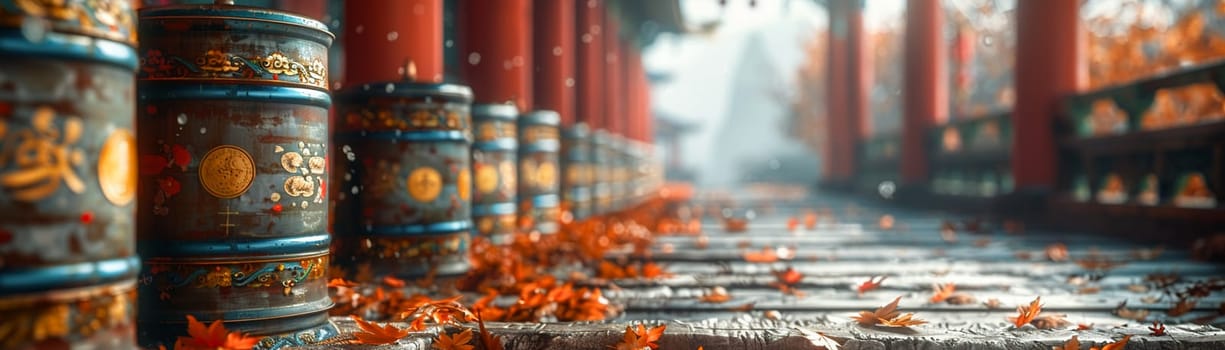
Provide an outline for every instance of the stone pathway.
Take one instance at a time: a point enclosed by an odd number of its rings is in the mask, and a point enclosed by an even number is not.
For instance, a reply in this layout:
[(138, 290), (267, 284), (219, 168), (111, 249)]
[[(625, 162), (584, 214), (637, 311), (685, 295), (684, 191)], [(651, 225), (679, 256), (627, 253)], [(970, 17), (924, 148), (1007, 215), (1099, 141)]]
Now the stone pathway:
[[(1192, 261), (1186, 251), (1171, 247), (1158, 248), (1070, 232), (1003, 232), (1000, 223), (983, 223), (982, 233), (967, 232), (961, 223), (971, 219), (943, 213), (872, 207), (843, 198), (823, 197), (762, 208), (745, 233), (725, 233), (721, 222), (708, 218), (704, 223), (704, 248), (697, 235), (663, 235), (656, 240), (651, 256), (673, 276), (654, 280), (619, 280), (603, 286), (606, 297), (626, 307), (619, 318), (600, 323), (489, 324), (510, 349), (608, 349), (619, 340), (626, 324), (668, 324), (660, 349), (819, 349), (809, 338), (818, 332), (839, 343), (842, 349), (1049, 349), (1077, 334), (1084, 347), (1133, 335), (1127, 349), (1225, 349), (1225, 291), (1216, 290), (1201, 298), (1187, 313), (1175, 317), (1167, 315), (1178, 299), (1162, 291), (1182, 291), (1198, 282), (1225, 286), (1225, 266)], [(861, 327), (849, 318), (862, 310), (874, 310), (900, 296), (900, 310), (931, 323), (907, 328)], [(1071, 324), (1055, 329), (1039, 329), (1029, 325), (1016, 330), (1005, 318), (1016, 314), (1016, 307), (1041, 296), (1044, 315), (1063, 314)], [(964, 305), (930, 304), (933, 284), (951, 283), (977, 301)], [(834, 217), (822, 217), (817, 227), (788, 232), (786, 221), (808, 209), (830, 208)], [(773, 273), (789, 267), (805, 275), (796, 286), (804, 297), (785, 295), (772, 285), (777, 281)], [(760, 252), (765, 247), (784, 257), (773, 263), (746, 263), (745, 252)], [(420, 334), (401, 341), (402, 345), (381, 348), (428, 349), (432, 334)], [(697, 298), (716, 287), (726, 288), (732, 299), (720, 304), (702, 303)], [(1066, 245), (1067, 261), (1051, 261), (1045, 250), (1057, 242)], [(874, 276), (887, 277), (879, 288), (859, 295), (855, 287)], [(1076, 261), (1090, 259), (1120, 263), (1112, 268), (1089, 268)], [(1167, 335), (1150, 336), (1152, 321), (1164, 322)], [(1151, 278), (1177, 276), (1178, 280), (1162, 289)], [(1122, 314), (1148, 312), (1147, 318), (1120, 318), (1119, 304), (1127, 304)], [(880, 217), (887, 214), (895, 219), (892, 229), (881, 229)], [(344, 330), (354, 327), (349, 319), (335, 318), (334, 322)], [(946, 222), (956, 223), (955, 235), (941, 234)], [(761, 203), (762, 198), (739, 198), (739, 203)], [(1093, 325), (1089, 330), (1076, 331), (1077, 324)], [(996, 309), (983, 304), (993, 299), (1000, 303)], [(751, 311), (737, 310), (751, 304)], [(381, 347), (347, 346), (354, 349)]]

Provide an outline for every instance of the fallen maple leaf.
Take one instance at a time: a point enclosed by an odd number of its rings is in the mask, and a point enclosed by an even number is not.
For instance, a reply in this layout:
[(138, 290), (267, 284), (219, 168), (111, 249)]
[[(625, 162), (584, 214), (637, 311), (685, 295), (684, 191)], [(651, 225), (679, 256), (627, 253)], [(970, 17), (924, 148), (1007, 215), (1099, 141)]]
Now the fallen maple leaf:
[(1180, 299), (1171, 309), (1167, 311), (1167, 315), (1173, 317), (1177, 317), (1185, 314), (1192, 310), (1196, 305), (1197, 302), (1195, 300), (1187, 299)]
[(1049, 245), (1045, 249), (1045, 253), (1047, 257), (1051, 261), (1058, 262), (1062, 262), (1068, 260), (1068, 251), (1066, 246), (1062, 243), (1054, 243)]
[(882, 215), (878, 221), (878, 226), (883, 230), (891, 230), (894, 228), (895, 220), (893, 216), (888, 214), (884, 214), (886, 215)]
[(871, 312), (867, 311), (862, 311), (851, 319), (855, 320), (862, 326), (868, 327), (876, 325), (880, 325), (890, 327), (906, 327), (928, 323), (926, 321), (915, 319), (913, 313), (902, 314), (896, 310), (901, 297), (899, 295), (894, 301)]
[(1146, 309), (1130, 309), (1126, 308), (1127, 302), (1126, 300), (1118, 305), (1114, 311), (1115, 315), (1122, 318), (1129, 319), (1137, 321), (1142, 321), (1147, 318), (1150, 312)]
[(1063, 328), (1071, 325), (1071, 322), (1066, 320), (1066, 315), (1060, 315), (1049, 314), (1036, 317), (1029, 323), (1040, 329), (1052, 329)]
[(615, 350), (640, 350), (648, 348), (654, 350), (660, 346), (656, 343), (662, 336), (666, 328), (666, 324), (653, 327), (648, 329), (643, 325), (638, 325), (636, 330), (633, 326), (627, 326), (622, 341), (615, 345)]
[(222, 320), (216, 320), (207, 326), (200, 322), (192, 315), (187, 315), (189, 337), (178, 337), (175, 346), (175, 350), (248, 350), (254, 347), (260, 338), (256, 337), (250, 337), (238, 332), (229, 332), (224, 326)]
[(802, 273), (790, 266), (782, 271), (774, 271), (772, 272), (775, 276), (779, 284), (790, 287), (799, 284), (805, 276)]
[(699, 301), (706, 303), (716, 303), (714, 304), (723, 303), (728, 301), (732, 298), (723, 287), (716, 286), (708, 292), (700, 297)]
[(351, 315), (351, 317), (361, 331), (353, 334), (359, 344), (374, 345), (382, 345), (391, 344), (408, 335), (411, 331), (407, 329), (401, 329), (389, 324), (380, 326), (372, 322), (368, 322), (355, 315)]
[(1093, 329), (1093, 324), (1091, 323), (1087, 324), (1083, 323), (1078, 323), (1077, 325), (1077, 329), (1075, 330), (1080, 331), (1089, 330)]
[(779, 258), (775, 250), (769, 247), (764, 247), (759, 251), (749, 251), (744, 253), (743, 257), (746, 262), (755, 263), (768, 263), (777, 262)]
[(503, 350), (503, 346), (499, 338), (493, 335), (487, 330), (479, 309), (476, 312), (476, 316), (480, 333), (481, 343), (485, 350)]
[(453, 335), (449, 335), (445, 333), (439, 333), (432, 346), (434, 349), (441, 350), (473, 350), (475, 346), (468, 344), (471, 342), (473, 335), (471, 329), (466, 329), (463, 331)]
[(1090, 350), (1123, 350), (1130, 339), (1131, 335), (1126, 335), (1118, 341), (1106, 344), (1101, 347), (1091, 347)]
[(874, 276), (865, 281), (859, 285), (856, 289), (858, 295), (862, 296), (865, 292), (873, 290), (879, 288), (880, 286), (887, 277), (888, 276)]
[(1167, 335), (1166, 328), (1164, 324), (1158, 321), (1153, 321), (1153, 325), (1147, 328), (1151, 331), (1151, 336), (1162, 336)]
[(799, 220), (795, 217), (790, 217), (787, 222), (786, 227), (787, 227), (787, 231), (792, 232), (796, 231), (799, 225)]
[(406, 282), (402, 279), (397, 278), (389, 275), (384, 277), (382, 281), (386, 286), (393, 288), (401, 288), (405, 286)]
[(1061, 346), (1053, 347), (1053, 350), (1080, 350), (1080, 343), (1077, 335), (1073, 335), (1070, 339), (1064, 342)]
[(995, 298), (991, 298), (989, 299), (982, 304), (989, 309), (996, 309), (1000, 308), (1002, 303), (997, 299)]
[(931, 303), (936, 304), (943, 302), (954, 293), (955, 289), (955, 283), (946, 283), (942, 285), (938, 284), (933, 284), (933, 294), (929, 300)]
[(356, 282), (346, 280), (342, 278), (334, 278), (329, 281), (327, 285), (328, 287), (345, 288), (352, 288), (358, 285)]
[(1040, 302), (1040, 297), (1038, 297), (1027, 306), (1025, 305), (1018, 306), (1017, 309), (1018, 315), (1014, 317), (1007, 317), (1008, 321), (1013, 323), (1015, 328), (1019, 328), (1029, 323), (1040, 314), (1042, 306)]
[(804, 225), (807, 230), (812, 230), (816, 227), (817, 221), (817, 217), (815, 213), (805, 213), (804, 220)]

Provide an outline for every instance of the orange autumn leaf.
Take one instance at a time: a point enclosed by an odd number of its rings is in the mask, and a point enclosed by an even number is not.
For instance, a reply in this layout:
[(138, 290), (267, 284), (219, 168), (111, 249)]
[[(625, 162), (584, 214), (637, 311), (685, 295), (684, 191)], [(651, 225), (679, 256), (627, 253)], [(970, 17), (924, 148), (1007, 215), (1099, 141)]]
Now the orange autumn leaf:
[(856, 288), (857, 294), (862, 295), (866, 292), (879, 288), (880, 286), (887, 277), (888, 276), (875, 276), (870, 278), (862, 283)]
[(878, 221), (878, 226), (883, 230), (892, 230), (895, 224), (895, 220), (893, 216), (888, 214), (885, 214), (880, 217)]
[(645, 348), (654, 349), (658, 349), (659, 345), (656, 343), (662, 336), (666, 328), (666, 324), (647, 329), (644, 325), (638, 325), (636, 329), (631, 326), (627, 326), (622, 341), (615, 345), (615, 349), (620, 350), (640, 350)]
[(260, 338), (256, 337), (250, 337), (238, 332), (229, 332), (223, 325), (222, 320), (216, 320), (207, 326), (200, 322), (192, 315), (187, 315), (189, 337), (178, 337), (175, 346), (175, 350), (248, 350), (254, 347)]
[(733, 233), (746, 232), (748, 225), (748, 221), (744, 219), (736, 218), (730, 218), (725, 220), (724, 225), (726, 232)]
[(956, 288), (954, 283), (946, 283), (942, 285), (938, 284), (933, 284), (933, 294), (929, 300), (931, 303), (936, 304), (943, 302), (951, 296), (952, 296)]
[(474, 346), (470, 344), (473, 336), (471, 329), (466, 329), (463, 331), (453, 335), (449, 335), (445, 333), (439, 333), (435, 339), (432, 348), (439, 350), (473, 350)]
[(795, 217), (790, 217), (787, 222), (786, 227), (787, 227), (787, 231), (792, 232), (796, 231), (799, 225), (799, 220)]
[(1066, 246), (1062, 243), (1054, 243), (1049, 245), (1045, 249), (1045, 254), (1049, 260), (1055, 262), (1060, 262), (1068, 260), (1068, 250)]
[(641, 277), (651, 279), (665, 277), (671, 275), (665, 272), (664, 268), (658, 265), (653, 262), (644, 263), (641, 269)]
[(699, 297), (699, 301), (706, 303), (711, 303), (715, 304), (727, 302), (731, 299), (730, 294), (722, 287), (717, 286), (711, 289), (710, 291)]
[(400, 339), (406, 337), (411, 331), (407, 329), (401, 329), (389, 324), (381, 326), (371, 322), (366, 321), (355, 315), (351, 315), (351, 317), (361, 331), (353, 334), (359, 344), (374, 345), (384, 345), (394, 343)]
[(773, 271), (778, 283), (785, 286), (794, 286), (800, 283), (804, 276), (802, 273), (792, 267), (788, 266), (785, 270), (781, 271)]
[(393, 276), (385, 276), (382, 281), (386, 286), (393, 288), (401, 288), (405, 286), (406, 282), (402, 279), (397, 278)]
[(906, 327), (928, 323), (926, 321), (915, 319), (913, 313), (902, 314), (896, 310), (901, 297), (899, 296), (892, 302), (873, 311), (860, 311), (859, 315), (851, 317), (855, 320), (862, 326), (868, 327), (876, 325), (880, 325), (890, 327)]
[(1014, 317), (1007, 317), (1008, 321), (1013, 323), (1015, 328), (1019, 328), (1033, 321), (1041, 312), (1041, 308), (1040, 297), (1038, 297), (1028, 305), (1022, 305), (1017, 308), (1018, 315)]
[(327, 285), (328, 287), (345, 288), (352, 288), (358, 285), (356, 282), (346, 280), (342, 278), (334, 278), (329, 281)]
[(1060, 346), (1052, 348), (1054, 350), (1080, 350), (1080, 343), (1077, 335), (1073, 335), (1070, 339), (1066, 341)]
[(764, 247), (759, 251), (751, 251), (743, 253), (743, 257), (746, 262), (757, 263), (768, 263), (777, 262), (779, 258), (776, 253), (775, 249), (768, 247)]
[(1164, 324), (1158, 321), (1153, 321), (1152, 326), (1147, 328), (1151, 331), (1150, 336), (1162, 336), (1167, 335), (1166, 328)]
[(1195, 307), (1197, 302), (1195, 300), (1187, 299), (1180, 299), (1172, 308), (1167, 311), (1167, 315), (1172, 317), (1176, 317), (1181, 316), (1191, 311)]
[(804, 217), (804, 225), (807, 230), (813, 230), (816, 226), (817, 222), (817, 218), (816, 214), (812, 213), (806, 213)]
[(1118, 341), (1106, 344), (1101, 347), (1091, 347), (1090, 350), (1123, 350), (1126, 346), (1131, 336), (1132, 335), (1126, 335)]
[(480, 333), (481, 344), (485, 350), (503, 350), (503, 346), (499, 338), (491, 334), (487, 329), (479, 310), (476, 312), (478, 325)]

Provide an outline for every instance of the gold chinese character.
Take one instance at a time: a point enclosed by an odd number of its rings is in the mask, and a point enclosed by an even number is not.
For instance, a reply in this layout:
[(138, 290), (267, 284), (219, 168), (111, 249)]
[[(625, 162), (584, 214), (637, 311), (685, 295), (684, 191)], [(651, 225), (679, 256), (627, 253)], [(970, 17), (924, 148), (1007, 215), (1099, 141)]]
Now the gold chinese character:
[(30, 202), (40, 200), (53, 194), (59, 187), (61, 181), (74, 193), (82, 193), (85, 189), (85, 184), (75, 172), (74, 167), (84, 162), (84, 153), (78, 148), (72, 147), (79, 139), (83, 130), (81, 120), (75, 117), (66, 118), (62, 132), (53, 125), (54, 113), (49, 107), (43, 107), (36, 110), (31, 120), (32, 128), (19, 131), (7, 140), (0, 154), (0, 168), (8, 167), (10, 159), (17, 168), (0, 174), (0, 185), (9, 191), (15, 200)]

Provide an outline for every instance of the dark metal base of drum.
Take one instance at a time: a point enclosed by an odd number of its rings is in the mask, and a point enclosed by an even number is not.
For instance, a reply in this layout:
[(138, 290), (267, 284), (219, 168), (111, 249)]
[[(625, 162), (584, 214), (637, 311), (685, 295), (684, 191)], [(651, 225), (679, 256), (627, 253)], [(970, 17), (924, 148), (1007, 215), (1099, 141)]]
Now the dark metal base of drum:
[[(337, 251), (349, 252), (344, 256), (337, 256), (335, 262), (345, 276), (330, 276), (334, 278), (342, 277), (362, 282), (383, 276), (394, 276), (400, 278), (413, 280), (430, 276), (454, 276), (466, 274), (470, 267), (467, 254), (470, 243), (470, 232), (466, 231), (438, 234), (396, 237), (380, 236), (361, 237), (338, 242)], [(357, 244), (358, 246), (346, 246), (349, 244)]]

